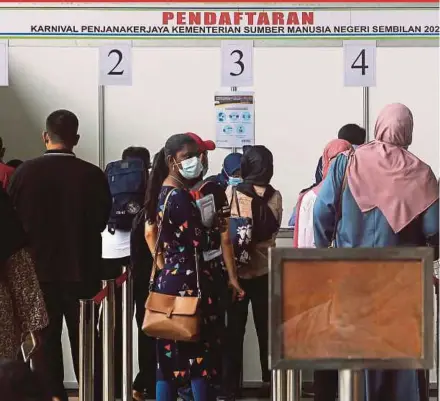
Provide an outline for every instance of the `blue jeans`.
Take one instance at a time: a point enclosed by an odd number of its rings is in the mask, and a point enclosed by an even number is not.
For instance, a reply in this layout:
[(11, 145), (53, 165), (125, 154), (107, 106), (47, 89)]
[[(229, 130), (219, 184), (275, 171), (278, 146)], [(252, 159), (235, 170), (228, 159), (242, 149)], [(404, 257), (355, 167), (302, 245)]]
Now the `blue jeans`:
[[(156, 381), (156, 401), (176, 401), (177, 395), (177, 389), (172, 381)], [(194, 401), (208, 401), (209, 389), (209, 385), (206, 379), (201, 378), (191, 380), (191, 385), (193, 396)]]

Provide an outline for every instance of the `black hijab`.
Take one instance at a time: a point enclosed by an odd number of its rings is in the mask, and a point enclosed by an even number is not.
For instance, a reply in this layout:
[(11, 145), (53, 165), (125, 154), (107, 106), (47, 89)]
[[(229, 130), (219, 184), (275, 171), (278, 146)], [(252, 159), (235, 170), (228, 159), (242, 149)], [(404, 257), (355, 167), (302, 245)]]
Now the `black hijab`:
[(2, 239), (0, 243), (0, 270), (11, 256), (12, 256), (21, 249), (26, 246), (26, 236), (23, 228), (15, 210), (13, 207), (8, 195), (1, 187), (0, 190), (0, 231)]
[(258, 186), (269, 187), (269, 184), (273, 176), (273, 155), (265, 146), (261, 145), (247, 147), (241, 161), (241, 174), (243, 179), (243, 183), (237, 186), (237, 190), (247, 195), (251, 195), (255, 192), (253, 188), (254, 185)]

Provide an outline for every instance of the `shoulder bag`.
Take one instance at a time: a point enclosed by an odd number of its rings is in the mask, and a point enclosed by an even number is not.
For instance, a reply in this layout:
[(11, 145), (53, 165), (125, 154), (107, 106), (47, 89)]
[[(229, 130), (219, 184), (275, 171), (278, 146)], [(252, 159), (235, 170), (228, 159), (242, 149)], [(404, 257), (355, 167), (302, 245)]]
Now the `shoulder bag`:
[(150, 292), (145, 305), (145, 314), (142, 329), (145, 334), (151, 337), (175, 341), (192, 342), (197, 342), (200, 337), (200, 319), (199, 306), (201, 298), (201, 292), (199, 278), (199, 257), (195, 248), (194, 250), (195, 266), (197, 285), (197, 297), (190, 297), (164, 294), (153, 291), (155, 278), (157, 269), (157, 258), (161, 234), (165, 218), (166, 209), (169, 198), (174, 190), (170, 190), (165, 200), (162, 220), (159, 228), (150, 280)]
[(237, 192), (235, 188), (232, 189), (231, 208), (232, 210), (232, 203), (235, 202), (238, 217), (230, 217), (229, 222), (229, 227), (230, 237), (234, 250), (234, 254), (236, 262), (237, 268), (239, 268), (250, 264), (251, 258), (252, 233), (253, 227), (253, 219), (249, 217), (242, 217), (241, 215)]
[(344, 174), (341, 190), (337, 206), (335, 222), (335, 226), (333, 232), (331, 242), (329, 248), (336, 248), (336, 239), (338, 224), (340, 220), (342, 217), (342, 202), (343, 194), (347, 184), (348, 174), (348, 169), (351, 158), (353, 152), (350, 152), (347, 156), (347, 163), (346, 168)]

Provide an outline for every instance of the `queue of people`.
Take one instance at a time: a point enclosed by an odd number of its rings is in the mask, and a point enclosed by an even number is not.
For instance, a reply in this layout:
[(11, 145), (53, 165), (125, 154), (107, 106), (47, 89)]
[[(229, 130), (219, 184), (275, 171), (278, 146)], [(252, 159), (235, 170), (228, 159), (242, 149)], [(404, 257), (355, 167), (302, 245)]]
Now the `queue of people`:
[[(281, 223), (283, 208), (281, 193), (270, 184), (275, 170), (271, 151), (262, 145), (245, 147), (242, 152), (228, 155), (219, 174), (207, 177), (210, 152), (215, 150), (214, 142), (204, 140), (194, 133), (171, 135), (150, 164), (150, 152), (144, 147), (130, 147), (124, 150), (120, 161), (110, 163), (104, 171), (76, 157), (73, 151), (79, 140), (77, 116), (66, 110), (57, 110), (47, 118), (43, 139), (47, 150), (44, 155), (7, 170), (0, 162), (0, 173), (7, 171), (2, 182), (8, 193), (0, 190), (0, 212), (2, 228), (9, 235), (0, 248), (0, 358), (16, 359), (22, 337), (32, 332), (36, 345), (32, 355), (32, 365), (44, 400), (68, 401), (64, 385), (61, 335), (63, 318), (67, 323), (75, 372), (78, 378), (79, 357), (79, 299), (93, 297), (99, 289), (101, 279), (117, 278), (125, 267), (130, 267), (134, 278), (134, 299), (139, 330), (138, 359), (140, 370), (133, 384), (133, 400), (155, 398), (159, 401), (191, 400), (196, 401), (235, 401), (240, 395), (243, 360), (243, 347), (249, 304), (252, 308), (258, 341), (262, 381), (268, 394), (271, 380), (268, 365), (268, 249), (274, 246)], [(438, 182), (431, 169), (408, 150), (412, 140), (413, 116), (408, 108), (400, 104), (391, 104), (380, 113), (375, 128), (375, 140), (365, 144), (365, 130), (353, 123), (342, 127), (337, 137), (326, 145), (317, 167), (314, 184), (300, 193), (290, 223), (294, 230), (294, 247), (350, 247), (432, 246), (438, 258), (439, 238)], [(367, 401), (428, 401), (427, 371), (367, 371)], [(337, 396), (337, 371), (315, 372), (314, 395), (316, 401), (335, 401)], [(114, 365), (118, 397), (122, 372), (121, 309), (116, 310), (116, 356)], [(95, 401), (102, 400), (100, 348), (95, 347)]]

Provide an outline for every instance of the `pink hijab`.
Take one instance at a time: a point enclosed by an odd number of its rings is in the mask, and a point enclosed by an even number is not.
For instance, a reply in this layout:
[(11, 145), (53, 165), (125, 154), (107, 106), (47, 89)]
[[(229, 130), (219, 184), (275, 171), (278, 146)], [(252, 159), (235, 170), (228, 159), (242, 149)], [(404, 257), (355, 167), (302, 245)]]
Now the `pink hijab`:
[(348, 141), (341, 139), (334, 139), (327, 144), (324, 150), (322, 158), (323, 168), (323, 174), (322, 181), (316, 186), (312, 189), (317, 195), (321, 187), (330, 167), (332, 161), (340, 154), (347, 151), (352, 150), (352, 145)]
[(357, 149), (352, 157), (348, 167), (348, 184), (354, 198), (363, 213), (376, 207), (381, 210), (394, 232), (398, 233), (435, 202), (439, 197), (437, 181), (430, 167), (420, 160), (406, 149), (412, 143), (413, 117), (411, 111), (405, 106), (401, 104), (390, 104), (382, 110), (376, 122), (375, 129), (375, 140)]
[[(321, 187), (330, 167), (332, 160), (338, 156), (339, 154), (352, 149), (352, 145), (348, 141), (341, 139), (334, 139), (327, 144), (324, 150), (322, 158), (323, 164), (323, 178), (321, 182), (316, 186), (311, 189), (317, 195)], [(310, 191), (303, 192), (299, 197), (296, 207), (295, 226), (294, 231), (293, 246), (298, 249), (299, 225), (300, 209), (303, 198), (306, 194), (310, 192)]]

